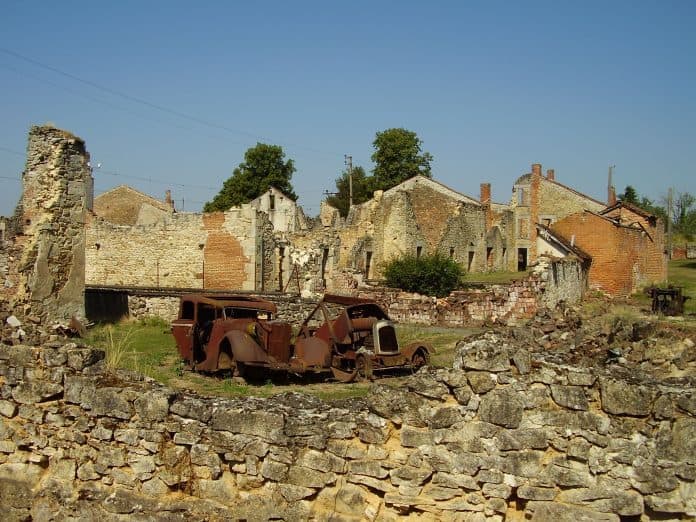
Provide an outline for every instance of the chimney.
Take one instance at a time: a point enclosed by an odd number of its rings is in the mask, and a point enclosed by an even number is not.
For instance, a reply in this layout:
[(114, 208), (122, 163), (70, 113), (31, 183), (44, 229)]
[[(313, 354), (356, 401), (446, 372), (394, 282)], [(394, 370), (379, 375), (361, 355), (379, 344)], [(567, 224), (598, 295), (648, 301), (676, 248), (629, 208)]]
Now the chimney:
[(532, 177), (541, 177), (542, 164), (536, 163), (532, 165)]
[(480, 201), (482, 205), (490, 204), (491, 200), (491, 183), (480, 183)]
[(607, 206), (612, 206), (616, 204), (617, 200), (616, 191), (614, 186), (609, 186), (608, 189), (608, 195)]
[(174, 202), (172, 199), (171, 194), (171, 190), (166, 190), (165, 193), (165, 204), (166, 204), (171, 208), (173, 209), (174, 207)]
[(547, 172), (547, 179), (553, 181), (555, 180), (555, 173), (554, 169), (548, 169)]

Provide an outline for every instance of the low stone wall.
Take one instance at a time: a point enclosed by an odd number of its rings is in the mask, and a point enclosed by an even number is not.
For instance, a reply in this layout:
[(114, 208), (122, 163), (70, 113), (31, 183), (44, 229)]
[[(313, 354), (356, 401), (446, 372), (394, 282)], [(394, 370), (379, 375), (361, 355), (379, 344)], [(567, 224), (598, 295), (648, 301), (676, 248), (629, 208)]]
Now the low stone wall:
[(586, 285), (586, 275), (579, 261), (570, 259), (555, 261), (544, 260), (538, 263), (528, 277), (503, 285), (481, 285), (477, 288), (452, 292), (447, 298), (437, 299), (415, 294), (410, 294), (387, 288), (370, 290), (362, 288), (357, 291), (359, 296), (375, 299), (385, 307), (392, 318), (399, 322), (427, 324), (454, 327), (491, 322), (513, 325), (523, 322), (534, 316), (542, 308), (553, 308), (561, 301), (570, 304), (579, 302), (582, 298)]
[(0, 345), (0, 499), (4, 520), (124, 520), (269, 520), (396, 520), (405, 517), (421, 520), (599, 520), (678, 519), (696, 516), (696, 390), (686, 382), (656, 382), (616, 366), (591, 372), (542, 361), (525, 350), (512, 348), (506, 339), (489, 334), (461, 345), (452, 370), (421, 371), (399, 388), (374, 384), (368, 397), (328, 403), (294, 392), (268, 399), (199, 398), (132, 376), (105, 373), (99, 351), (74, 345), (34, 347)]
[[(438, 299), (389, 288), (363, 287), (353, 291), (353, 295), (376, 300), (386, 309), (391, 317), (398, 322), (456, 327), (491, 322), (506, 324), (517, 324), (534, 316), (541, 307), (553, 308), (561, 301), (569, 304), (581, 301), (586, 285), (586, 274), (578, 261), (573, 260), (550, 261), (539, 262), (528, 277), (505, 285), (482, 285), (478, 288), (453, 292), (448, 298)], [(150, 315), (157, 315), (169, 321), (175, 318), (178, 311), (178, 297), (142, 297), (129, 297), (129, 309), (131, 317), (139, 318)], [(289, 295), (271, 294), (262, 296), (277, 304), (280, 318), (294, 324), (302, 321), (315, 305), (316, 301)]]

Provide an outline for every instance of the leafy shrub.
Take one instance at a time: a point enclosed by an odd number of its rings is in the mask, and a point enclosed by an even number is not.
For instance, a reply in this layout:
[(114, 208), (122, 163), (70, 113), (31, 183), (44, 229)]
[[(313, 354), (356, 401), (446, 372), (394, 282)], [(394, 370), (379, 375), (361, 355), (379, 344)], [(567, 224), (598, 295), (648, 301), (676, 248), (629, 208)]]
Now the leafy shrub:
[(386, 264), (384, 272), (387, 286), (431, 296), (444, 297), (458, 287), (463, 274), (461, 266), (453, 260), (438, 254), (418, 257), (411, 255), (406, 255), (391, 261)]

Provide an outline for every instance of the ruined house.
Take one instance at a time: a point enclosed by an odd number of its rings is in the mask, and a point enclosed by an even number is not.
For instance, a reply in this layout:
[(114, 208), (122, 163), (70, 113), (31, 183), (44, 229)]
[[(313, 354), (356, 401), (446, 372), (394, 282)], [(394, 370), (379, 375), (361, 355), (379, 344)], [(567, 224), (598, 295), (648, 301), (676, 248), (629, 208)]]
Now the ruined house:
[(512, 211), (514, 227), (510, 232), (509, 239), (515, 250), (516, 257), (510, 256), (508, 270), (524, 270), (530, 264), (537, 260), (537, 223), (547, 226), (569, 215), (586, 210), (599, 212), (605, 208), (605, 204), (581, 193), (555, 180), (555, 171), (551, 169), (547, 170), (546, 177), (542, 176), (542, 165), (537, 163), (532, 165), (532, 172), (519, 177), (514, 183), (511, 200), (508, 208)]
[(267, 214), (275, 232), (292, 232), (309, 229), (308, 221), (301, 207), (291, 198), (275, 187), (270, 187), (266, 192), (249, 202), (250, 207)]
[(3, 254), (0, 261), (5, 276), (0, 292), (3, 300), (19, 313), (29, 313), (47, 323), (67, 321), (73, 316), (84, 317), (85, 245), (85, 219), (93, 191), (93, 180), (84, 141), (68, 132), (47, 125), (32, 127), (29, 132), (26, 164), (22, 175), (23, 193), (8, 227), (12, 231), (2, 245)]
[(166, 192), (164, 203), (127, 185), (120, 185), (97, 196), (94, 200), (93, 211), (95, 215), (109, 222), (119, 225), (147, 225), (166, 220), (174, 211), (174, 206), (171, 196), (171, 191)]
[(665, 251), (664, 228), (662, 220), (628, 203), (619, 202), (598, 212), (586, 209), (566, 217), (554, 223), (550, 227), (552, 231), (591, 255), (592, 261), (589, 270), (589, 286), (612, 295), (622, 296), (629, 295), (648, 285), (663, 282), (667, 279), (667, 256)]

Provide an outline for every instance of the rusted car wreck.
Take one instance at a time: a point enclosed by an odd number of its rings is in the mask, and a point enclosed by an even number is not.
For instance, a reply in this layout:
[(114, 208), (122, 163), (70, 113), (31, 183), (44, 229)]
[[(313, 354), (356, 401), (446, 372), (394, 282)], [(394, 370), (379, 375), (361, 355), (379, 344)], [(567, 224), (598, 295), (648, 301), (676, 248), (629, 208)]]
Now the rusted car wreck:
[(277, 309), (274, 303), (261, 298), (241, 295), (191, 294), (181, 297), (179, 315), (171, 326), (181, 357), (192, 370), (208, 372), (229, 371), (236, 376), (243, 376), (250, 369), (287, 372), (297, 374), (331, 372), (336, 379), (347, 383), (356, 379), (369, 379), (377, 372), (397, 368), (416, 369), (428, 364), (433, 349), (425, 343), (414, 342), (403, 348), (399, 347), (393, 322), (375, 301), (326, 294), (302, 323), (293, 343), (292, 327), (289, 323), (275, 319)]

